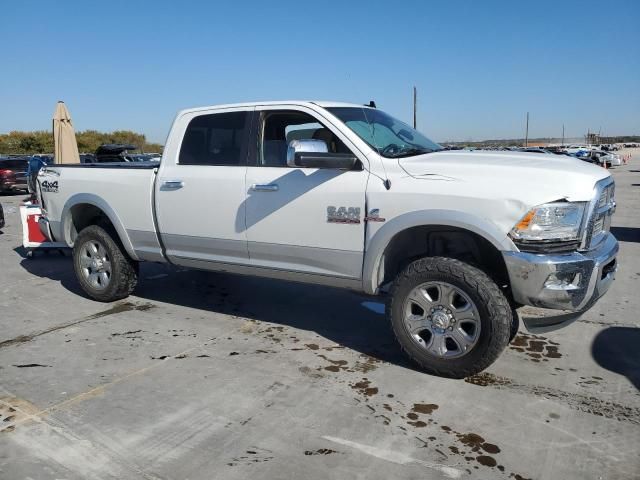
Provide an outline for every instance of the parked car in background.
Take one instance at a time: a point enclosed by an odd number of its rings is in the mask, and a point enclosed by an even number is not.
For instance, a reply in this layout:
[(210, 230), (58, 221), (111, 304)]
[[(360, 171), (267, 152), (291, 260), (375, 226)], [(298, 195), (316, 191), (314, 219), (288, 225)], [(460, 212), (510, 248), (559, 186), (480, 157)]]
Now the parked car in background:
[(28, 179), (27, 177), (29, 157), (15, 156), (0, 159), (0, 192), (6, 192), (20, 190), (28, 191)]
[(147, 154), (126, 154), (128, 155), (124, 155), (125, 161), (138, 162), (160, 161), (160, 158)]
[(126, 144), (103, 144), (96, 149), (95, 156), (95, 163), (122, 162), (130, 161), (126, 157), (128, 151), (136, 150), (138, 148), (134, 145)]
[(606, 152), (608, 153), (607, 157), (610, 161), (610, 165), (616, 167), (616, 166), (620, 166), (623, 164), (622, 159), (619, 154), (614, 153), (611, 151)]
[(600, 165), (609, 167), (614, 166), (619, 166), (623, 164), (619, 155), (604, 151), (600, 150), (591, 150), (588, 154), (589, 158), (591, 158), (592, 162)]
[(103, 144), (98, 148), (94, 154), (80, 153), (80, 163), (84, 164), (95, 163), (133, 162), (145, 162), (154, 161), (159, 162), (162, 154), (154, 153), (128, 153), (138, 149), (135, 145), (123, 144)]
[(95, 154), (81, 154), (81, 163), (100, 163), (123, 162), (147, 162), (154, 161), (158, 162), (161, 158), (161, 154), (129, 153), (139, 149), (135, 145), (125, 144), (103, 144), (96, 150)]
[(590, 151), (594, 149), (594, 148), (588, 145), (568, 145), (570, 146), (564, 148), (564, 150), (568, 153), (577, 153), (583, 151)]
[(1, 168), (2, 162), (4, 159), (0, 158), (0, 193), (4, 193), (8, 192), (13, 191), (15, 183), (15, 176), (13, 171), (7, 168)]
[(564, 153), (568, 155), (590, 163), (594, 163), (594, 159), (590, 156), (590, 150), (585, 150), (574, 149), (570, 150), (566, 150)]
[(576, 158), (580, 160), (585, 161), (589, 163), (592, 163), (590, 158), (586, 155), (586, 152), (571, 153), (565, 152), (565, 154), (571, 157)]
[(520, 152), (529, 153), (550, 154), (551, 154), (551, 152), (547, 150), (540, 147), (524, 147), (519, 150)]
[(561, 150), (556, 150), (549, 152), (555, 155), (562, 156), (571, 157), (572, 155), (568, 153)]

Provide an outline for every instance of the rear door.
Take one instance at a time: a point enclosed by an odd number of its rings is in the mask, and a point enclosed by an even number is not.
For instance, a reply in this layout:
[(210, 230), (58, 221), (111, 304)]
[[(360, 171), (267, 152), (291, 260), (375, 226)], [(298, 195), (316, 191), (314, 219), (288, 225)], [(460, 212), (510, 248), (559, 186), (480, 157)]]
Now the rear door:
[(250, 152), (247, 171), (246, 231), (252, 265), (298, 272), (333, 276), (352, 279), (361, 277), (364, 247), (365, 215), (365, 194), (369, 168), (346, 171), (328, 168), (304, 168), (287, 166), (286, 157), (288, 143), (293, 140), (310, 139), (325, 141), (331, 153), (354, 153), (364, 163), (367, 159), (349, 146), (349, 142), (338, 129), (308, 107), (287, 105), (256, 107), (255, 147)]
[(247, 241), (245, 227), (246, 194), (245, 187), (246, 163), (253, 107), (216, 109), (188, 113), (177, 119), (170, 137), (179, 139), (167, 147), (156, 182), (156, 212), (159, 230), (168, 257), (173, 263), (202, 268), (218, 268), (213, 263), (225, 263), (244, 264), (248, 263)]

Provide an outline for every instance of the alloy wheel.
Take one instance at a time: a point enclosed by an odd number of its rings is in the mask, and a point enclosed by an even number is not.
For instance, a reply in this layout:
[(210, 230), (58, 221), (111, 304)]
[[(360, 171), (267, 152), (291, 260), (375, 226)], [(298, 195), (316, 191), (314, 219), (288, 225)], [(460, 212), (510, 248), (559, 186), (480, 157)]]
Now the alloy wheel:
[(480, 317), (477, 307), (467, 294), (457, 287), (449, 283), (438, 281), (434, 281), (421, 284), (413, 289), (406, 298), (404, 306), (404, 325), (414, 342), (433, 356), (440, 358), (455, 358), (464, 356), (473, 349), (479, 339), (481, 326)]

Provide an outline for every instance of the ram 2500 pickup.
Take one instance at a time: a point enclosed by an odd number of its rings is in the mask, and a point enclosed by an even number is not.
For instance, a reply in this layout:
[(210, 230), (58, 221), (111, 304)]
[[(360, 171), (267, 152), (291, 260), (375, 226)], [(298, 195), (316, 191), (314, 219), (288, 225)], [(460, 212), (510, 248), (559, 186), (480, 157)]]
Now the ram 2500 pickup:
[(172, 126), (160, 163), (53, 165), (41, 170), (38, 181), (44, 214), (40, 222), (44, 235), (73, 247), (73, 262), (78, 281), (88, 295), (99, 301), (111, 301), (128, 296), (136, 286), (139, 261), (166, 262), (181, 266), (337, 286), (386, 297), (386, 315), (402, 349), (426, 371), (450, 377), (464, 377), (483, 370), (498, 357), (517, 330), (516, 309), (524, 305), (581, 313), (592, 306), (609, 288), (615, 275), (618, 243), (608, 230), (615, 207), (613, 181), (607, 170), (569, 158), (510, 152), (446, 151), (414, 129), (372, 106), (322, 102), (264, 102), (196, 108), (179, 112)]

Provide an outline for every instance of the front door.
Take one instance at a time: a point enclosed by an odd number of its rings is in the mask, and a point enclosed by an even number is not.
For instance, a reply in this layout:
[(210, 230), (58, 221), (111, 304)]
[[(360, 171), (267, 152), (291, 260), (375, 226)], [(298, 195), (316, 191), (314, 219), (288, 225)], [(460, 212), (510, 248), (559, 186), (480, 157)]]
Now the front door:
[(177, 120), (184, 123), (184, 135), (180, 146), (175, 151), (175, 158), (163, 158), (156, 184), (156, 206), (158, 225), (168, 258), (174, 263), (202, 268), (216, 268), (211, 262), (248, 264), (248, 256), (245, 226), (245, 185), (247, 144), (254, 108), (246, 109), (227, 109), (190, 113), (188, 118)]
[(325, 141), (329, 153), (354, 153), (348, 146), (348, 141), (334, 126), (321, 122), (310, 108), (289, 106), (281, 107), (269, 106), (256, 108), (257, 122), (255, 148), (250, 151), (246, 179), (246, 230), (251, 264), (255, 266), (353, 279), (361, 278), (364, 247), (365, 217), (365, 193), (369, 169), (346, 171), (328, 168), (294, 168), (286, 165), (287, 145), (293, 140), (312, 139)]

